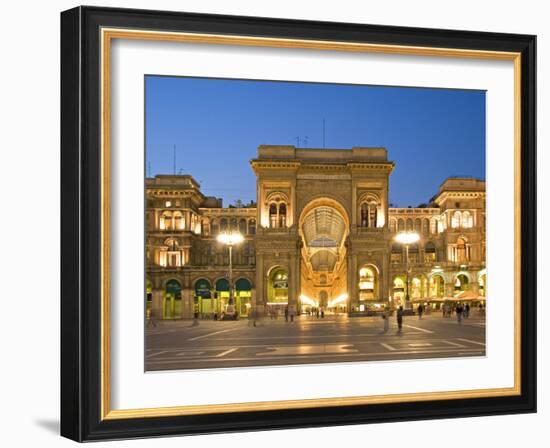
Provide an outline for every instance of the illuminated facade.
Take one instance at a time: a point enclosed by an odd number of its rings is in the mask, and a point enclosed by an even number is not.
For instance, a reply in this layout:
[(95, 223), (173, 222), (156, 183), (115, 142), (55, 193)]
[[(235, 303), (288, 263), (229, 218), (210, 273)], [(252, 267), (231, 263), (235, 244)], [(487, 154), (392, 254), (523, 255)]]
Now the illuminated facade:
[[(146, 252), (148, 305), (159, 318), (188, 318), (222, 313), (229, 297), (228, 266), (228, 249), (215, 238), (221, 232), (240, 232), (245, 240), (233, 249), (233, 279), (237, 311), (242, 317), (254, 309), (263, 314), (283, 311), (286, 307), (298, 313), (320, 308), (330, 312), (359, 314), (387, 306), (405, 305), (407, 286), (411, 303), (434, 302), (457, 296), (484, 296), (486, 287), (485, 262), (485, 182), (471, 178), (448, 178), (427, 206), (415, 208), (391, 208), (388, 201), (389, 177), (394, 167), (384, 148), (320, 149), (303, 149), (292, 146), (259, 146), (257, 157), (249, 162), (256, 175), (257, 202), (237, 208), (224, 208), (220, 199), (203, 196), (197, 182), (190, 176), (160, 175), (146, 181)], [(409, 246), (407, 263), (404, 246), (395, 241), (395, 234), (412, 230), (420, 235), (420, 241)]]

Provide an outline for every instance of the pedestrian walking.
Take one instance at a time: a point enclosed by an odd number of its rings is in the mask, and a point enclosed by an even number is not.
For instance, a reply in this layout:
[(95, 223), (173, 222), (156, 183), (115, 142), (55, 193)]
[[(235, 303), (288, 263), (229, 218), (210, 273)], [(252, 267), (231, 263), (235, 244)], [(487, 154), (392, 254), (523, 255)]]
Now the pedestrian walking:
[(469, 304), (466, 304), (465, 307), (465, 318), (469, 318), (470, 311), (470, 307)]
[(397, 320), (398, 330), (399, 334), (402, 330), (403, 320), (403, 306), (399, 306), (399, 307), (396, 314)]
[(285, 306), (285, 310), (284, 312), (285, 318), (285, 322), (288, 322), (289, 315), (289, 311), (288, 306), (289, 305)]
[(463, 309), (462, 307), (459, 303), (456, 308), (456, 311), (457, 321), (460, 325), (462, 321), (462, 317)]
[(324, 318), (324, 309), (321, 309), (321, 318)]
[(424, 311), (423, 306), (424, 305), (420, 304), (417, 309), (418, 313), (419, 319), (422, 319), (423, 311)]
[(294, 306), (292, 306), (288, 312), (289, 312), (290, 320), (290, 322), (294, 322), (294, 319), (296, 311)]

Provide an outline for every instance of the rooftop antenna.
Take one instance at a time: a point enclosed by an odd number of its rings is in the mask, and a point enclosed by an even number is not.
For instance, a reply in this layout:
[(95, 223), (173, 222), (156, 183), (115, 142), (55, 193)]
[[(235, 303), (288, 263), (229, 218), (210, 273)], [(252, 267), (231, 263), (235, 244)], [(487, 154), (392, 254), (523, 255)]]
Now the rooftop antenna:
[(173, 150), (173, 174), (176, 175), (176, 146), (174, 143)]
[(326, 148), (325, 141), (325, 118), (323, 118), (323, 136), (322, 134), (323, 140), (323, 148)]

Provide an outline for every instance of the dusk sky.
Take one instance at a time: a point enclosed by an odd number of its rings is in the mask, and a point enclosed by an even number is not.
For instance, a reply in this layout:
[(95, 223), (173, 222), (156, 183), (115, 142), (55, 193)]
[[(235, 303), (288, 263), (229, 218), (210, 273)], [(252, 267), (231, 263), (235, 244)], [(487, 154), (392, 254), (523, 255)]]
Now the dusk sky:
[(244, 202), (256, 201), (255, 176), (248, 161), (256, 156), (260, 144), (296, 145), (302, 147), (323, 148), (323, 118), (325, 122), (325, 148), (350, 148), (354, 146), (387, 147), (389, 159), (396, 163), (390, 178), (390, 202), (398, 207), (415, 206), (428, 201), (437, 191), (444, 179), (450, 176), (469, 176), (485, 179), (485, 91), (367, 86), (311, 83), (230, 80), (195, 78), (146, 76), (146, 175), (173, 174), (173, 148), (176, 144), (176, 173), (190, 174), (199, 182), (204, 195), (223, 197), (225, 207), (240, 199)]

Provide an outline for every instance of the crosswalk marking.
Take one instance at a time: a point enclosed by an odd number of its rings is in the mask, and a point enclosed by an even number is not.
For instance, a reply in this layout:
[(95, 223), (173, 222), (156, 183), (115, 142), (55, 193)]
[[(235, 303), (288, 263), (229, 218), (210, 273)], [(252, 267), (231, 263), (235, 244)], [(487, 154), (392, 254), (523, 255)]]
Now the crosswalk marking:
[(391, 351), (393, 351), (397, 350), (397, 349), (390, 345), (386, 343), (380, 343), (380, 345), (381, 345), (385, 348)]
[(466, 342), (473, 344), (481, 345), (482, 346), (486, 346), (486, 344), (484, 343), (479, 342), (470, 340), (469, 339), (457, 338), (457, 339), (461, 341)]

